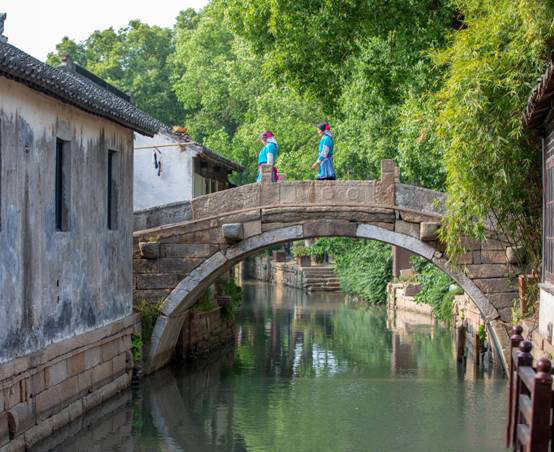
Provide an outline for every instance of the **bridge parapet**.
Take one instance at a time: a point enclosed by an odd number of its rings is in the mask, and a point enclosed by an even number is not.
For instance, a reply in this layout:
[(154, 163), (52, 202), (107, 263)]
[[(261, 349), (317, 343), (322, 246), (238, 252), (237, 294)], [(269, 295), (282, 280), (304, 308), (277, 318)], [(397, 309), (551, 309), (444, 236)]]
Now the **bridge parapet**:
[(291, 181), (285, 180), (275, 183), (262, 179), (262, 184), (251, 184), (195, 198), (192, 202), (192, 220), (199, 220), (235, 211), (239, 211), (259, 207), (270, 207), (304, 205), (335, 206), (358, 206), (393, 207), (395, 200), (395, 181), (398, 177), (398, 172), (392, 160), (383, 160), (381, 164), (382, 173), (381, 180), (340, 181)]

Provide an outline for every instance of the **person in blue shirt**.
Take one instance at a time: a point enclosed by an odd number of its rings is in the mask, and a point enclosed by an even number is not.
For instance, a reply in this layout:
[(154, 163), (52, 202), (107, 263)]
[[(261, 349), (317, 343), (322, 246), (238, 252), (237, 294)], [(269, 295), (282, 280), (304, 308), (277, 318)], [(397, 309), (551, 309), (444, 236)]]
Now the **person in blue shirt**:
[(318, 132), (321, 137), (318, 155), (316, 162), (312, 165), (312, 169), (315, 169), (319, 167), (319, 172), (317, 176), (317, 180), (336, 180), (336, 177), (333, 165), (333, 156), (334, 142), (333, 137), (330, 131), (330, 125), (327, 123), (321, 123), (316, 127)]
[(268, 165), (272, 166), (272, 181), (275, 182), (279, 179), (277, 169), (275, 165), (278, 153), (278, 146), (274, 136), (271, 131), (265, 131), (260, 135), (259, 139), (264, 145), (258, 155), (258, 171), (257, 182), (260, 183), (262, 176), (262, 165)]

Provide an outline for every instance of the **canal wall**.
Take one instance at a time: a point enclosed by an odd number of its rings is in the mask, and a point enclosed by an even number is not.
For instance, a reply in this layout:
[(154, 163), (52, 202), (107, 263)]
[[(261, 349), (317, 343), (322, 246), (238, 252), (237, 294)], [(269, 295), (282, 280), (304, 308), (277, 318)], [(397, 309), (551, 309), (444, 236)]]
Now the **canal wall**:
[(390, 310), (398, 310), (416, 313), (430, 317), (432, 316), (432, 309), (430, 305), (415, 302), (415, 298), (421, 289), (421, 285), (411, 282), (402, 282), (398, 283), (389, 283), (387, 286), (387, 308)]
[(299, 266), (295, 261), (276, 261), (269, 256), (262, 255), (260, 256), (250, 257), (244, 260), (243, 269), (243, 276), (280, 285), (284, 285), (312, 292), (319, 291), (332, 292), (336, 292), (340, 291), (340, 283), (334, 266), (330, 265), (311, 265), (307, 267)]
[[(490, 333), (490, 329), (486, 327), (486, 323), (476, 305), (466, 294), (454, 296), (452, 321), (451, 325), (456, 345), (456, 360), (470, 362), (476, 365), (493, 363), (502, 366), (502, 358), (498, 353), (498, 346), (492, 342), (495, 338)], [(429, 318), (434, 318), (431, 305), (416, 302), (416, 296), (422, 288), (418, 283), (405, 281), (403, 282), (391, 283), (387, 284), (387, 308), (392, 315), (397, 312), (406, 312), (419, 317), (421, 322), (425, 323)]]
[(193, 308), (186, 312), (183, 325), (176, 349), (177, 359), (188, 361), (209, 353), (233, 341), (235, 332), (235, 322), (233, 318), (225, 319), (221, 305), (206, 311), (198, 308)]
[(140, 316), (133, 315), (91, 332), (53, 344), (32, 355), (19, 358), (0, 368), (0, 447), (1, 452), (26, 450), (41, 440), (92, 410), (129, 386), (131, 380), (133, 364), (131, 336), (140, 332)]

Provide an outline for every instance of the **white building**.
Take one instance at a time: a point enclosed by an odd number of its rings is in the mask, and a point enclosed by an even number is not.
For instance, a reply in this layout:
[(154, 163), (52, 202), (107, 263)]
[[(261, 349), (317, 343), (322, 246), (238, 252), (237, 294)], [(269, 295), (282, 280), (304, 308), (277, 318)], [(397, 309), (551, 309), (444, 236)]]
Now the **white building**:
[(167, 127), (162, 127), (154, 137), (148, 137), (135, 133), (134, 176), (134, 211), (141, 210), (163, 205), (189, 201), (198, 196), (229, 188), (230, 184), (228, 178), (232, 171), (242, 171), (242, 166), (192, 141), (190, 137), (181, 133), (174, 133)]

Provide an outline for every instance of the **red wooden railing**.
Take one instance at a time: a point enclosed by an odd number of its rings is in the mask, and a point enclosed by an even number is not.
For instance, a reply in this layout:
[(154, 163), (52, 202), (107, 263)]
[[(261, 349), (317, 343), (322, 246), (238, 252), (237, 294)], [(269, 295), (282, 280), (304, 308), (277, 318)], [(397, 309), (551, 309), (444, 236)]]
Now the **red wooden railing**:
[(554, 427), (552, 420), (553, 398), (552, 378), (551, 373), (552, 366), (548, 359), (542, 358), (537, 361), (536, 370), (533, 366), (532, 344), (521, 336), (522, 330), (521, 326), (514, 326), (510, 342), (510, 364), (508, 410), (508, 419), (506, 437), (506, 447), (512, 446), (514, 451), (533, 452), (548, 451), (552, 442)]

